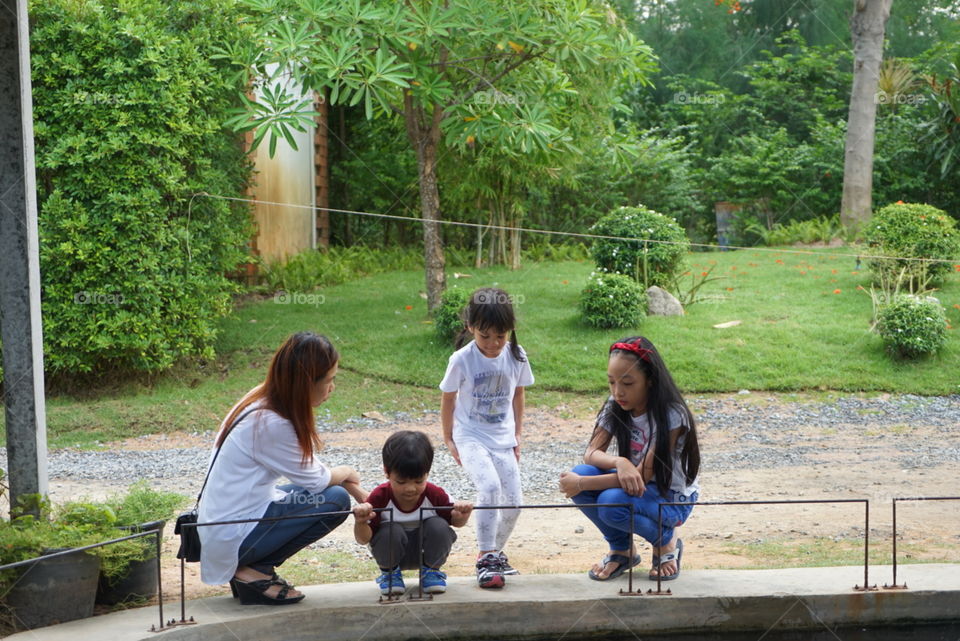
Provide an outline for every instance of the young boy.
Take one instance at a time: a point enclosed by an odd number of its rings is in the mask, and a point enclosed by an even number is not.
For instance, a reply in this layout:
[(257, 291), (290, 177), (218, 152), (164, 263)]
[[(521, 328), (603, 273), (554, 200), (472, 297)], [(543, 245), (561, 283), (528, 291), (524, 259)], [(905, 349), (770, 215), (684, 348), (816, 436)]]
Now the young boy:
[[(452, 503), (443, 489), (427, 481), (435, 453), (428, 437), (422, 432), (404, 430), (392, 434), (385, 442), (382, 451), (383, 467), (388, 480), (375, 488), (363, 503), (354, 508), (355, 524), (354, 531), (357, 542), (371, 545), (373, 555), (382, 573), (377, 580), (382, 595), (401, 594), (405, 591), (401, 570), (420, 569), (420, 585), (424, 593), (443, 593), (446, 588), (446, 576), (440, 569), (457, 537), (451, 526), (460, 527), (466, 524), (473, 507), (469, 502)], [(420, 567), (420, 528), (421, 508), (448, 506), (453, 509), (423, 511), (423, 565)], [(393, 511), (374, 512), (374, 508), (392, 508)]]

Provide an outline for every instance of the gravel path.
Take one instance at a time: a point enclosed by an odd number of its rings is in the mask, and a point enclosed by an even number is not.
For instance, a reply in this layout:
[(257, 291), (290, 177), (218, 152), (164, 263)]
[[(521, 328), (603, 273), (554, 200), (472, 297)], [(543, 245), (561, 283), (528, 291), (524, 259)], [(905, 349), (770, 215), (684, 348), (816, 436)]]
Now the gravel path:
[[(922, 397), (909, 395), (869, 398), (844, 397), (828, 402), (788, 402), (779, 397), (741, 394), (689, 399), (702, 434), (703, 470), (709, 473), (761, 468), (778, 468), (826, 462), (844, 443), (854, 448), (860, 461), (889, 460), (892, 447), (897, 466), (908, 469), (960, 462), (960, 396)], [(196, 434), (194, 439), (174, 439), (196, 443), (190, 447), (161, 447), (153, 449), (55, 450), (48, 455), (50, 480), (124, 485), (139, 479), (148, 479), (160, 486), (190, 493), (201, 484), (209, 454), (207, 434)], [(523, 486), (530, 498), (553, 494), (558, 473), (579, 462), (589, 430), (589, 420), (564, 422), (546, 411), (527, 418), (522, 470)], [(319, 427), (331, 444), (322, 455), (328, 463), (353, 465), (364, 479), (380, 479), (382, 474), (378, 447), (337, 447), (337, 435), (389, 431), (401, 428), (437, 430), (438, 416), (434, 410), (417, 415), (402, 414), (383, 420), (360, 418), (337, 424), (321, 418)], [(472, 496), (471, 486), (449, 456), (438, 450), (431, 478), (459, 498)], [(555, 435), (549, 440), (533, 438), (541, 430)], [(0, 451), (0, 467), (6, 467), (6, 451)]]

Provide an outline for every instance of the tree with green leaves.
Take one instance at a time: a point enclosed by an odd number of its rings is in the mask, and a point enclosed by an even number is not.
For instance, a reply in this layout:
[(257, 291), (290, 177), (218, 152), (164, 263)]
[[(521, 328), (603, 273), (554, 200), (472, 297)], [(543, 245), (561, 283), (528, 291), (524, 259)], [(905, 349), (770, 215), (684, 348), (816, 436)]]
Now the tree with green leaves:
[(613, 136), (612, 113), (625, 109), (620, 98), (625, 88), (645, 81), (654, 68), (652, 52), (633, 36), (610, 5), (589, 0), (523, 0), (507, 3), (497, 0), (448, 0), (442, 3), (426, 0), (246, 0), (262, 35), (259, 43), (238, 44), (231, 50), (239, 64), (264, 82), (263, 98), (232, 122), (240, 130), (256, 130), (255, 141), (259, 143), (269, 134), (272, 149), (280, 136), (292, 142), (291, 130), (309, 125), (313, 116), (309, 95), (293, 96), (285, 87), (294, 85), (326, 95), (332, 104), (363, 104), (367, 118), (395, 115), (403, 120), (410, 145), (416, 151), (423, 231), (428, 308), (435, 309), (445, 285), (444, 261), (440, 231), (441, 207), (438, 172), (443, 147), (463, 150), (482, 142), (510, 155), (579, 153), (571, 122), (574, 112), (591, 118), (593, 136)]

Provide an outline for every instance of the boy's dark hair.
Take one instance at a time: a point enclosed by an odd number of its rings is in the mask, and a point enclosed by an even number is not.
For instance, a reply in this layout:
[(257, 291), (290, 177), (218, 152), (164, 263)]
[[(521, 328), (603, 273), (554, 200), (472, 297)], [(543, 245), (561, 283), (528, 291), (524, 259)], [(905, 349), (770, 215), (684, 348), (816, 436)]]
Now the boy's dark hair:
[(512, 298), (507, 292), (498, 288), (480, 288), (473, 292), (468, 303), (463, 310), (461, 315), (465, 326), (456, 338), (455, 347), (459, 349), (468, 343), (471, 336), (467, 328), (471, 327), (480, 331), (489, 330), (505, 333), (510, 332), (510, 351), (514, 359), (522, 362), (526, 360), (523, 355), (515, 334), (516, 317), (513, 307)]
[(428, 475), (431, 469), (434, 455), (434, 449), (427, 435), (419, 431), (403, 430), (391, 434), (384, 443), (382, 450), (382, 459), (386, 474), (395, 473), (403, 479), (417, 479)]

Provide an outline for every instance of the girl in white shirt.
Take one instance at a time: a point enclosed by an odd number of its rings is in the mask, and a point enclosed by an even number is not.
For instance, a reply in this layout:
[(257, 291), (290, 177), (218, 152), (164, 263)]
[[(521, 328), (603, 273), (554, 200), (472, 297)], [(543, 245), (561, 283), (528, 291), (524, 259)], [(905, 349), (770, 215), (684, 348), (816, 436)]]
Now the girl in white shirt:
[[(277, 575), (274, 569), (302, 548), (329, 533), (347, 518), (351, 495), (361, 502), (365, 497), (357, 472), (349, 466), (328, 467), (314, 457), (323, 445), (315, 428), (313, 408), (324, 402), (333, 391), (340, 356), (326, 337), (306, 331), (290, 336), (274, 355), (264, 382), (247, 393), (228, 414), (218, 433), (208, 479), (200, 501), (198, 522), (228, 521), (303, 514), (305, 518), (198, 527), (202, 544), (201, 579), (208, 584), (228, 583), (242, 604), (289, 604), (303, 600), (303, 594)], [(275, 486), (280, 476), (290, 480), (290, 484)]]
[[(476, 506), (522, 504), (522, 495), (519, 472), (520, 442), (524, 404), (524, 388), (535, 382), (529, 364), (515, 336), (515, 317), (511, 297), (501, 289), (483, 288), (473, 292), (464, 313), (465, 330), (458, 341), (458, 350), (450, 357), (445, 375), (439, 386), (442, 391), (441, 418), (445, 443), (457, 463), (463, 466), (477, 490)], [(481, 510), (476, 513), (479, 553), (476, 566), (479, 586), (485, 588), (503, 588), (505, 575), (518, 573), (508, 563), (503, 549), (519, 517), (519, 509)], [(466, 338), (474, 339), (461, 347)]]

